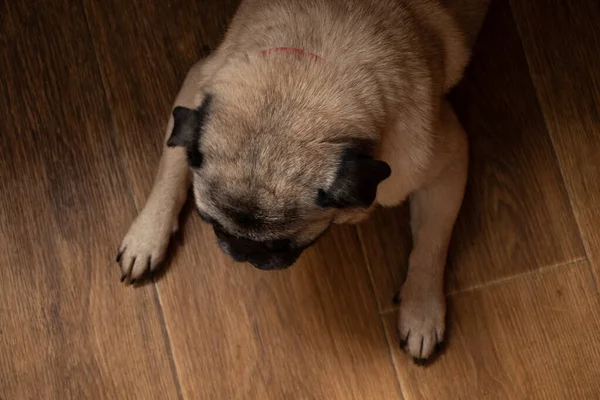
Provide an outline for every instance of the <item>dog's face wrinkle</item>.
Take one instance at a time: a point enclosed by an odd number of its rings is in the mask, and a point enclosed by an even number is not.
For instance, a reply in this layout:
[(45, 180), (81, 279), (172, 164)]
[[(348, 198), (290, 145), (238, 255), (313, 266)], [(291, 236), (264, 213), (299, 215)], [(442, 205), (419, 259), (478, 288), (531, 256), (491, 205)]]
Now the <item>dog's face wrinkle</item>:
[(236, 240), (239, 241), (246, 241), (262, 247), (270, 253), (274, 255), (279, 254), (284, 254), (289, 251), (303, 249), (303, 246), (298, 246), (294, 240), (284, 237), (276, 239), (264, 240), (257, 240), (234, 234), (230, 232), (220, 223), (202, 211), (198, 209), (199, 214), (204, 221), (213, 225), (215, 232), (220, 239), (228, 242)]
[(241, 230), (251, 232), (254, 234), (259, 235), (265, 231), (272, 232), (283, 231), (286, 225), (291, 225), (295, 222), (295, 218), (282, 216), (273, 216), (262, 213), (256, 208), (234, 208), (226, 206), (227, 207), (221, 207), (222, 213), (228, 221), (230, 221)]
[(313, 246), (319, 239), (327, 233), (331, 226), (330, 224), (316, 236), (308, 242), (300, 243), (288, 238), (273, 239), (267, 240), (260, 240), (250, 239), (236, 235), (223, 228), (220, 224), (213, 222), (213, 228), (218, 238), (228, 244), (228, 249), (232, 250), (231, 243), (237, 241), (245, 241), (259, 247), (267, 253), (274, 257), (288, 254), (290, 252), (296, 252), (300, 253), (308, 248)]
[(290, 207), (274, 216), (259, 211), (254, 214), (248, 213), (247, 217), (254, 222), (259, 219), (260, 224), (252, 224), (240, 223), (235, 214), (240, 213), (239, 209), (233, 209), (233, 219), (231, 214), (232, 210), (229, 206), (226, 212), (223, 207), (213, 205), (203, 208), (197, 203), (196, 208), (202, 220), (213, 225), (217, 224), (224, 230), (235, 236), (260, 241), (265, 241), (288, 238), (300, 244), (308, 242), (320, 234), (325, 227), (331, 224), (333, 217), (325, 210), (317, 215), (310, 212), (302, 212), (301, 208)]

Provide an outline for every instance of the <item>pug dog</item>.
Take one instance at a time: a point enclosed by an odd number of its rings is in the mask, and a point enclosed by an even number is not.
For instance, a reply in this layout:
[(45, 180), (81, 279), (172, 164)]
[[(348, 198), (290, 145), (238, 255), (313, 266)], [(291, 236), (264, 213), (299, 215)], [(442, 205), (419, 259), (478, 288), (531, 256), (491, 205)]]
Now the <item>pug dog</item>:
[(428, 359), (444, 338), (446, 306), (443, 285), (443, 277), (450, 237), (462, 202), (468, 167), (468, 141), (444, 95), (460, 81), (470, 56), (465, 36), (444, 4), (438, 0), (244, 0), (239, 7), (219, 48), (191, 68), (175, 101), (167, 128), (163, 151), (155, 182), (146, 204), (122, 241), (116, 261), (121, 265), (122, 281), (135, 282), (156, 269), (165, 257), (171, 234), (177, 230), (177, 219), (192, 183), (195, 203), (202, 218), (212, 225), (220, 248), (236, 261), (246, 262), (264, 271), (290, 267), (333, 223), (358, 223), (377, 207), (394, 207), (409, 199), (413, 242), (407, 278), (401, 289), (398, 328), (402, 346), (419, 364)]

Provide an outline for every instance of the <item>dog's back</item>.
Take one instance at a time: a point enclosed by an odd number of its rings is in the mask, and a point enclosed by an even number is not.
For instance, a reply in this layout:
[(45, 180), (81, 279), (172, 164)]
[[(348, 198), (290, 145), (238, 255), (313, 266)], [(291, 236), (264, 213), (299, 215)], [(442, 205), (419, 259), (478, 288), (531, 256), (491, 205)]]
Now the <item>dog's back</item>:
[(414, 86), (411, 76), (422, 85), (424, 78), (430, 80), (433, 92), (445, 92), (459, 81), (469, 57), (466, 41), (456, 23), (439, 0), (250, 0), (243, 2), (230, 27), (221, 49), (223, 53), (240, 53), (256, 51), (268, 47), (284, 46), (305, 49), (334, 62), (367, 68), (384, 82), (390, 100), (408, 85)]

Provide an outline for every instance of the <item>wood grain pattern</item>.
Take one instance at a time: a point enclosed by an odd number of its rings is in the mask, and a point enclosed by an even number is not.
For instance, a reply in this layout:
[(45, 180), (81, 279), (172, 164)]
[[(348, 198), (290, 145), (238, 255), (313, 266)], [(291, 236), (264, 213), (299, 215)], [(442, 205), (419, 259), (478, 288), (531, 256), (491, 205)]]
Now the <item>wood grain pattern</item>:
[[(487, 399), (536, 400), (597, 399), (600, 393), (600, 372), (596, 366), (600, 364), (600, 343), (597, 339), (600, 328), (600, 303), (587, 264), (583, 263), (553, 268), (518, 277), (508, 281), (451, 297), (452, 326), (446, 352), (431, 366), (424, 368), (412, 365), (406, 356), (393, 344), (398, 374), (406, 400), (420, 399), (455, 400)], [(395, 340), (396, 319), (394, 313), (389, 313), (386, 320), (389, 338)]]
[[(168, 273), (157, 283), (185, 398), (230, 399), (393, 399), (401, 396), (358, 240), (354, 228), (336, 229), (289, 271), (268, 273), (256, 270), (246, 264), (235, 264), (218, 249), (211, 229), (194, 216), (184, 227), (185, 246), (176, 251)], [(209, 12), (200, 3), (176, 2), (170, 6), (140, 2), (127, 5), (114, 2), (87, 2), (89, 20), (96, 37), (96, 45), (109, 89), (122, 145), (127, 155), (127, 163), (135, 188), (137, 206), (141, 207), (150, 188), (158, 159), (158, 150), (164, 124), (175, 93), (187, 69), (200, 55), (197, 51), (205, 43), (214, 44), (225, 28), (225, 23), (210, 25), (211, 19), (222, 20), (232, 9), (219, 10), (215, 4)], [(173, 58), (173, 46), (186, 37), (179, 54)], [(167, 39), (154, 27), (169, 26)], [(113, 47), (116, 35), (128, 38)], [(153, 49), (150, 55), (138, 49)], [(211, 25), (215, 29), (204, 36)], [(146, 117), (138, 117), (141, 109)]]
[[(148, 195), (158, 163), (164, 129), (171, 103), (189, 67), (220, 39), (239, 0), (173, 0), (166, 2), (99, 0), (35, 2), (0, 0), (0, 325), (0, 399), (76, 398), (141, 399), (432, 399), (589, 399), (600, 397), (600, 344), (600, 299), (588, 267), (600, 277), (600, 194), (596, 173), (600, 170), (600, 41), (595, 34), (600, 8), (598, 2), (553, 0), (546, 5), (513, 1), (514, 23), (508, 0), (493, 1), (465, 80), (451, 97), (472, 141), (473, 160), (468, 192), (453, 242), (448, 279), (450, 306), (449, 344), (445, 353), (430, 367), (418, 368), (396, 347), (396, 312), (377, 313), (392, 310), (390, 300), (404, 278), (403, 266), (410, 247), (407, 207), (379, 212), (357, 232), (353, 227), (335, 227), (290, 270), (269, 273), (231, 262), (216, 246), (212, 230), (192, 216), (184, 227), (185, 244), (175, 253), (170, 270), (155, 286), (121, 287), (113, 257), (119, 241)], [(480, 15), (479, 0), (449, 0), (452, 4), (473, 5), (462, 22), (475, 29), (471, 16)], [(584, 246), (591, 261), (551, 267), (585, 258)]]
[(237, 7), (239, 0), (224, 0), (220, 1), (202, 0), (197, 1), (173, 0), (166, 2), (137, 0), (124, 2), (118, 1), (84, 0), (88, 19), (115, 122), (119, 146), (123, 154), (132, 185), (136, 204), (139, 211), (150, 192), (157, 168), (164, 137), (164, 131), (174, 99), (189, 68), (211, 48), (215, 48), (223, 36), (227, 22)]
[(186, 247), (175, 255), (173, 268), (159, 283), (162, 301), (186, 398), (245, 399), (401, 399), (375, 302), (371, 292), (355, 232), (351, 229), (335, 229), (324, 237), (321, 243), (300, 258), (299, 262), (289, 270), (278, 272), (259, 271), (248, 265), (234, 263), (217, 249), (211, 228), (194, 219), (186, 227)]
[[(528, 72), (527, 64), (507, 1), (500, 0), (492, 3), (475, 49), (472, 62), (463, 81), (451, 96), (453, 104), (470, 138), (471, 150), (470, 176), (464, 203), (456, 228), (450, 252), (450, 266), (448, 270), (447, 291), (454, 292), (527, 271), (580, 259), (585, 256), (554, 153)], [(402, 211), (394, 212), (386, 211), (385, 226), (380, 225), (381, 217), (369, 221), (359, 227), (382, 310), (388, 308), (393, 294), (400, 287), (402, 274), (394, 270), (403, 267), (407, 255), (404, 236), (398, 227), (390, 227), (391, 221), (403, 221)]]
[(82, 7), (76, 1), (37, 2), (34, 8), (25, 2), (1, 2), (0, 7), (0, 70), (0, 215), (0, 386), (0, 399), (140, 398), (149, 399), (177, 398), (177, 385), (154, 293), (151, 286), (134, 292), (119, 286), (113, 258), (115, 241), (134, 215), (128, 187), (114, 144), (109, 112)]
[(593, 1), (568, 2), (555, 0), (545, 5), (523, 2), (513, 2), (513, 11), (518, 24), (545, 119), (556, 150), (565, 181), (588, 254), (593, 263), (597, 281), (600, 286), (600, 182), (599, 176), (600, 168), (600, 42), (598, 36), (598, 23), (600, 16), (600, 3)]

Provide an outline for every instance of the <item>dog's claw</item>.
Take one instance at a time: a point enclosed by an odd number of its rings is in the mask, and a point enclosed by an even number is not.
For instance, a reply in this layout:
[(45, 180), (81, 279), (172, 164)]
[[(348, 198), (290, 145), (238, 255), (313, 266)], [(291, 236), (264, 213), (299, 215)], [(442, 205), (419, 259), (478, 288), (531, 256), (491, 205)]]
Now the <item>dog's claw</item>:
[(398, 304), (399, 304), (401, 299), (400, 298), (400, 292), (398, 291), (394, 296), (392, 300), (393, 300), (393, 303), (397, 305)]
[(136, 281), (136, 279), (131, 279), (130, 281), (130, 285), (134, 285)]
[(122, 256), (124, 252), (124, 248), (123, 250), (119, 251), (116, 257), (116, 262), (119, 263), (121, 262)]
[(127, 275), (126, 274), (122, 274), (121, 279), (120, 277), (120, 282), (124, 282), (124, 279), (125, 281)]
[(418, 366), (424, 366), (426, 365), (428, 360), (424, 358), (420, 358), (415, 357), (413, 360), (414, 364)]
[(405, 337), (403, 338), (400, 337), (400, 332), (398, 331), (399, 344), (400, 348), (400, 349), (404, 349), (407, 346), (409, 337), (410, 335), (410, 331), (408, 332), (407, 333)]

